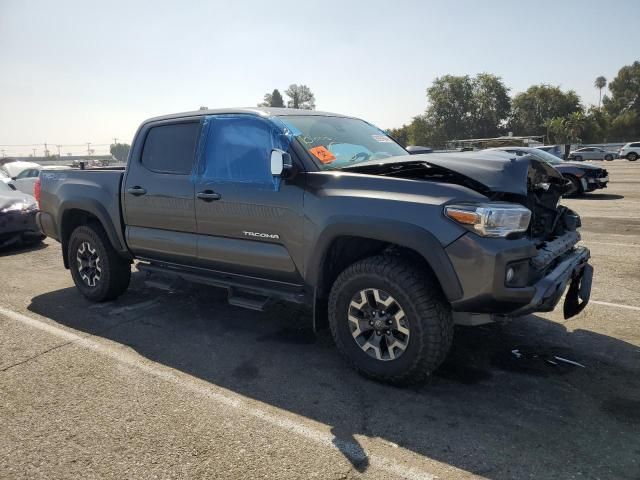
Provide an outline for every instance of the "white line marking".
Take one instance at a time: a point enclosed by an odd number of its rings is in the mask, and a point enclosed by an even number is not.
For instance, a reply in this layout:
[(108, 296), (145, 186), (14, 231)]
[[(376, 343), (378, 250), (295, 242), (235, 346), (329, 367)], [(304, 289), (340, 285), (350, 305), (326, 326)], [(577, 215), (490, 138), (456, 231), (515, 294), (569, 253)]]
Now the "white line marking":
[(369, 465), (393, 475), (412, 480), (434, 480), (438, 477), (424, 471), (401, 465), (398, 460), (393, 460), (383, 456), (364, 452), (363, 448), (356, 443), (337, 439), (330, 434), (286, 417), (270, 413), (266, 410), (252, 406), (240, 395), (231, 393), (223, 394), (215, 391), (203, 381), (191, 378), (183, 378), (166, 367), (162, 367), (131, 352), (123, 346), (113, 347), (91, 340), (89, 336), (82, 336), (34, 318), (0, 306), (0, 315), (73, 342), (74, 344), (99, 353), (119, 362), (138, 369), (146, 373), (189, 390), (213, 401), (235, 409), (281, 429), (294, 433), (325, 447), (338, 450), (344, 455), (356, 461), (361, 461), (368, 457)]
[(615, 307), (619, 308), (632, 310), (636, 311), (640, 311), (640, 307), (627, 305), (613, 303), (601, 301), (595, 301), (593, 300), (589, 302), (591, 303), (606, 306)]

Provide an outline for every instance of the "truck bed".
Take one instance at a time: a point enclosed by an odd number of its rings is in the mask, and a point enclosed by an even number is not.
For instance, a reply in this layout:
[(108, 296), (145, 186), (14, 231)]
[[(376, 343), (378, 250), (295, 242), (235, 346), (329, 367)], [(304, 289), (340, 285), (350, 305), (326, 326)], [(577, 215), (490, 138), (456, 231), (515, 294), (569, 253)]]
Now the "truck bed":
[(64, 242), (64, 230), (65, 220), (69, 215), (73, 215), (74, 209), (86, 211), (98, 218), (101, 222), (117, 250), (126, 251), (123, 234), (120, 201), (121, 184), (124, 173), (124, 167), (105, 167), (101, 168), (78, 170), (43, 170), (40, 176), (41, 185), (40, 196), (40, 213), (38, 217), (38, 223), (45, 234), (59, 241)]

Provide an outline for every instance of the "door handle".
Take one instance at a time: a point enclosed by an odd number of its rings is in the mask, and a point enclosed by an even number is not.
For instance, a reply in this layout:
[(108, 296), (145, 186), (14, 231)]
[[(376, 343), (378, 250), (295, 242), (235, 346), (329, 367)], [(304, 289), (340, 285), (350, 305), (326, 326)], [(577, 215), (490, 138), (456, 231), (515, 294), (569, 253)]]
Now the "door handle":
[(135, 186), (127, 189), (127, 192), (135, 196), (138, 196), (146, 194), (146, 189), (143, 188), (139, 186)]
[(196, 193), (196, 197), (204, 201), (208, 201), (208, 202), (221, 199), (222, 195), (211, 190), (206, 190), (204, 191)]

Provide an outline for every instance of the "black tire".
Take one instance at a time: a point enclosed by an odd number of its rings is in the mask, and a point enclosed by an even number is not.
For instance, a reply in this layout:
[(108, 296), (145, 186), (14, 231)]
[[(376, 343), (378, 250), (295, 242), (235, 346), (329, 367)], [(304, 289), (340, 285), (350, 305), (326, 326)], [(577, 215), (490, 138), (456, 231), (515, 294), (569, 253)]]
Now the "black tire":
[(574, 160), (578, 162), (583, 161), (583, 157), (579, 155), (575, 156), (574, 155)]
[[(87, 299), (96, 302), (102, 302), (115, 299), (127, 290), (130, 281), (131, 269), (129, 261), (119, 256), (111, 244), (102, 226), (97, 223), (78, 227), (72, 233), (69, 240), (67, 256), (72, 277), (77, 288)], [(81, 273), (78, 257), (91, 250), (98, 256), (94, 261), (93, 276), (89, 267), (89, 273)]]
[(626, 158), (630, 161), (636, 161), (638, 158), (638, 154), (634, 152), (631, 152), (627, 154)]
[(578, 196), (583, 194), (584, 193), (582, 189), (581, 182), (576, 178), (572, 176), (567, 176), (569, 177), (565, 177), (571, 182), (572, 189), (564, 195), (565, 197), (570, 196)]
[[(442, 363), (450, 349), (453, 338), (453, 323), (451, 311), (438, 284), (432, 276), (401, 257), (388, 255), (380, 255), (358, 261), (343, 271), (333, 284), (328, 303), (329, 324), (337, 348), (351, 366), (366, 377), (397, 385), (422, 383)], [(410, 332), (405, 349), (394, 359), (381, 360), (370, 355), (355, 340), (348, 318), (354, 296), (365, 289), (378, 289), (389, 294), (405, 313), (403, 322)], [(372, 330), (370, 339), (376, 334)]]
[(613, 161), (613, 156), (611, 155), (605, 155), (604, 160), (609, 161)]

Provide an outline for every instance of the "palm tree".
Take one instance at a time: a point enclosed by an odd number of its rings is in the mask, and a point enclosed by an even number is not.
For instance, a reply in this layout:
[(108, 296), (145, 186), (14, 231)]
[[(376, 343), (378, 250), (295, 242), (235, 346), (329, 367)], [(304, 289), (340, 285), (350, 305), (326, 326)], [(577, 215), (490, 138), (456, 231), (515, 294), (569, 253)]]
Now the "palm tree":
[(602, 97), (602, 89), (606, 86), (607, 82), (606, 78), (603, 76), (599, 76), (595, 79), (594, 86), (595, 88), (599, 89), (599, 103), (598, 108), (600, 109)]

